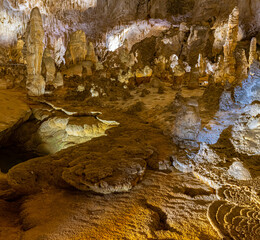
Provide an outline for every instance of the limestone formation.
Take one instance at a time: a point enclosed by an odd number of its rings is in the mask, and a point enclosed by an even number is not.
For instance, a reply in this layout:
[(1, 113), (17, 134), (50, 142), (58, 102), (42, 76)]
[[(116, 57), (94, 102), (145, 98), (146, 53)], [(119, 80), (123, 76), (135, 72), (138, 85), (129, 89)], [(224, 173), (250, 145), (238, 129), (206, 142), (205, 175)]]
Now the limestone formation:
[(66, 55), (66, 63), (69, 64), (73, 63), (74, 64), (81, 62), (85, 60), (88, 52), (86, 34), (81, 30), (77, 30), (79, 31), (73, 32), (70, 36), (70, 40), (67, 48)]
[(144, 69), (140, 70), (138, 69), (136, 72), (136, 78), (147, 78), (151, 77), (153, 72), (151, 68), (148, 66), (147, 65)]
[(190, 29), (189, 28), (187, 25), (187, 23), (183, 22), (180, 24), (179, 31), (179, 42), (182, 43), (183, 43), (184, 39), (185, 41), (186, 36)]
[[(118, 123), (114, 122), (105, 121), (103, 122), (92, 117), (81, 118), (81, 123), (77, 123), (73, 117), (69, 117), (65, 115), (66, 116), (52, 118), (48, 117), (43, 120), (41, 118), (41, 123), (39, 127), (35, 133), (31, 135), (25, 144), (28, 148), (28, 150), (32, 150), (41, 154), (52, 154), (69, 147), (89, 141), (94, 138), (105, 136), (105, 132), (109, 129), (118, 125)], [(26, 126), (25, 124), (22, 130), (17, 132), (17, 134), (24, 135), (24, 132), (29, 132), (25, 129), (31, 127), (30, 123)]]
[(182, 146), (184, 145), (196, 146), (196, 141), (201, 125), (201, 120), (199, 115), (198, 106), (198, 102), (194, 99), (186, 99), (188, 100), (184, 100), (184, 103), (180, 108), (177, 113), (176, 117), (175, 124), (172, 134), (175, 142)]
[(228, 80), (231, 84), (235, 79), (235, 66), (236, 62), (235, 59), (234, 54), (237, 44), (238, 31), (239, 21), (239, 8), (235, 7), (232, 12), (229, 16), (228, 25), (228, 30), (226, 39), (223, 49), (224, 47), (224, 80)]
[(235, 122), (235, 123), (232, 130), (232, 135), (231, 140), (237, 152), (238, 152), (249, 155), (260, 155), (260, 149), (259, 151), (260, 143), (260, 116), (259, 118), (260, 110), (260, 105), (258, 104), (253, 104), (249, 110)]
[(46, 80), (46, 84), (49, 85), (53, 85), (53, 83), (55, 79), (56, 69), (55, 62), (53, 58), (53, 54), (51, 50), (52, 49), (46, 48), (44, 52), (43, 59), (43, 70)]
[(57, 72), (56, 76), (53, 83), (53, 86), (56, 88), (63, 86), (64, 82), (63, 81), (63, 76), (61, 72)]
[(201, 53), (200, 55), (199, 53), (198, 60), (196, 67), (200, 70), (199, 71), (201, 77), (205, 75), (206, 71), (206, 63)]
[(185, 71), (183, 67), (180, 63), (180, 61), (177, 55), (175, 54), (173, 54), (170, 58), (170, 66), (173, 72), (175, 77), (182, 77), (185, 73)]
[(244, 80), (248, 75), (248, 69), (249, 65), (247, 60), (246, 53), (244, 49), (238, 49), (240, 50), (236, 51), (236, 74), (237, 80)]
[(95, 64), (98, 62), (97, 55), (96, 57), (94, 46), (92, 42), (89, 42), (87, 50), (87, 54), (86, 59), (88, 61), (90, 61)]
[(248, 63), (249, 61), (249, 68), (256, 59), (257, 61), (257, 39), (255, 37), (251, 39), (249, 54), (249, 58)]
[(222, 55), (221, 54), (218, 58), (218, 60), (215, 73), (214, 76), (214, 82), (217, 83), (222, 83), (222, 82), (224, 78), (224, 59)]
[(209, 207), (208, 212), (208, 216), (211, 223), (217, 231), (220, 237), (227, 239), (248, 239), (255, 240), (259, 239), (260, 233), (260, 223), (259, 225), (260, 218), (259, 213), (259, 209), (248, 206), (243, 206), (243, 207), (235, 205), (234, 203), (230, 203), (226, 201), (214, 201)]
[(41, 69), (42, 61), (44, 46), (44, 32), (41, 15), (39, 10), (37, 7), (32, 10), (26, 34), (26, 45), (27, 51), (26, 55), (27, 65), (27, 71), (28, 75), (27, 79), (26, 86), (28, 90), (28, 94), (34, 96), (38, 96), (44, 94), (45, 88), (45, 82), (43, 77), (41, 74)]

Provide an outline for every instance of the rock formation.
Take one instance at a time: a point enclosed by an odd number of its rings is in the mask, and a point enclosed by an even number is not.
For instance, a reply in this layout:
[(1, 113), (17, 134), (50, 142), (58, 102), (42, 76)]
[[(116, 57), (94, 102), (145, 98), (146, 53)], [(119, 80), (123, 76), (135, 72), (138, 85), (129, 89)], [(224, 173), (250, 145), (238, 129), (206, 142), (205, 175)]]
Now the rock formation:
[(199, 115), (198, 106), (198, 102), (194, 99), (180, 100), (178, 101), (182, 101), (181, 106), (180, 106), (176, 116), (175, 124), (174, 129), (172, 134), (175, 142), (181, 146), (189, 145), (192, 146), (196, 146), (196, 141), (201, 125), (201, 120)]
[(249, 68), (256, 59), (257, 61), (257, 41), (255, 37), (251, 39), (250, 46), (249, 54), (249, 58), (248, 63), (249, 61)]
[(27, 51), (26, 56), (28, 78), (27, 76), (26, 86), (28, 90), (28, 94), (34, 96), (38, 96), (44, 94), (45, 88), (45, 82), (43, 77), (41, 74), (41, 69), (42, 61), (44, 46), (44, 32), (42, 24), (42, 20), (40, 12), (38, 8), (34, 8), (31, 13), (30, 20), (27, 30), (26, 35), (26, 47)]
[(244, 49), (238, 49), (240, 50), (236, 51), (236, 75), (237, 79), (242, 80), (244, 80), (248, 75), (248, 69), (249, 65), (247, 60), (246, 53)]
[(70, 35), (70, 39), (67, 50), (66, 55), (66, 63), (68, 64), (72, 63), (75, 64), (81, 62), (85, 60), (88, 52), (87, 45), (87, 43), (86, 34), (81, 30), (75, 32)]
[(236, 62), (235, 59), (234, 54), (237, 44), (238, 29), (239, 23), (239, 8), (235, 7), (229, 17), (228, 24), (228, 31), (225, 43), (223, 49), (224, 47), (224, 79), (228, 80), (231, 84), (235, 79), (235, 66)]
[(206, 63), (201, 53), (200, 55), (199, 53), (198, 60), (196, 67), (200, 70), (199, 71), (201, 77), (205, 75), (206, 67)]
[(43, 75), (45, 75), (46, 83), (48, 85), (53, 85), (54, 83), (55, 76), (56, 72), (56, 68), (54, 59), (53, 58), (53, 53), (51, 49), (47, 48), (46, 48), (43, 55), (43, 59), (42, 63), (43, 67)]

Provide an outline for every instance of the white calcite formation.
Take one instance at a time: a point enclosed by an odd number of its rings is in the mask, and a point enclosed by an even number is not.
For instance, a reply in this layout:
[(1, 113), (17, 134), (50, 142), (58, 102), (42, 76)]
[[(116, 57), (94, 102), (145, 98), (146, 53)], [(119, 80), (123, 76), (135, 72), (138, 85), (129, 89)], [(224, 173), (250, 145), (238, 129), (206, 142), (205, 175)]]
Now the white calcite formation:
[(171, 22), (156, 19), (152, 19), (148, 21), (138, 21), (128, 25), (122, 26), (118, 26), (113, 29), (106, 34), (106, 42), (105, 40), (106, 48), (110, 51), (114, 51), (120, 47), (123, 46), (125, 41), (126, 41), (126, 47), (130, 50), (134, 44), (148, 37), (154, 36), (158, 36), (161, 32), (170, 28), (171, 26)]
[[(80, 124), (76, 123), (73, 123), (73, 118), (65, 117), (54, 117), (46, 120), (41, 124), (38, 130), (27, 144), (32, 146), (34, 145), (33, 149), (41, 154), (46, 154), (55, 153), (63, 149), (82, 143), (89, 141), (93, 138), (107, 135), (105, 133), (109, 128), (117, 126), (118, 124), (117, 122), (96, 120), (91, 118), (86, 118), (84, 124), (84, 118)], [(35, 139), (39, 139), (36, 143), (32, 143)]]
[(1, 14), (0, 16), (1, 22), (0, 33), (0, 44), (8, 45), (13, 43), (17, 41), (17, 36), (23, 35), (26, 30), (29, 15), (31, 11), (34, 7), (38, 7), (41, 13), (45, 16), (43, 23), (46, 33), (51, 33), (52, 39), (53, 41), (56, 40), (56, 35), (59, 34), (61, 35), (67, 32), (71, 28), (65, 23), (57, 15), (58, 12), (62, 14), (64, 11), (71, 10), (78, 10), (83, 11), (96, 6), (97, 4), (97, 0), (73, 0), (57, 1), (51, 0), (47, 1), (43, 0), (32, 0), (28, 1), (20, 0), (12, 1), (14, 0), (4, 0), (0, 2), (0, 10)]
[(230, 167), (229, 167), (228, 171), (229, 175), (233, 176), (235, 179), (240, 180), (251, 180), (252, 178), (250, 172), (245, 168), (241, 162), (237, 161), (235, 163), (234, 161)]

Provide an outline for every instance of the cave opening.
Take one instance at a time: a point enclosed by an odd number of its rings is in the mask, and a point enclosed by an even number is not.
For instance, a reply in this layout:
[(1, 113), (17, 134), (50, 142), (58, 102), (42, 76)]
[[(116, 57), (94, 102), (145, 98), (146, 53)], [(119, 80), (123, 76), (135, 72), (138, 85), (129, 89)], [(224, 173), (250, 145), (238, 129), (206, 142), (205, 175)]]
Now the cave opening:
[[(35, 142), (27, 143), (28, 139), (33, 133), (37, 131), (37, 122), (30, 119), (20, 124), (13, 129), (2, 136), (0, 143), (0, 172), (6, 173), (14, 166), (26, 161), (40, 156), (40, 154), (35, 151), (32, 147)], [(28, 133), (28, 129), (31, 131)], [(29, 127), (26, 126), (29, 125)]]
[(6, 173), (7, 173), (9, 169), (18, 164), (26, 161), (30, 159), (38, 157), (39, 155), (32, 151), (28, 151), (24, 149), (21, 145), (18, 145), (14, 143), (11, 143), (13, 144), (4, 147), (0, 147), (0, 168), (1, 172)]

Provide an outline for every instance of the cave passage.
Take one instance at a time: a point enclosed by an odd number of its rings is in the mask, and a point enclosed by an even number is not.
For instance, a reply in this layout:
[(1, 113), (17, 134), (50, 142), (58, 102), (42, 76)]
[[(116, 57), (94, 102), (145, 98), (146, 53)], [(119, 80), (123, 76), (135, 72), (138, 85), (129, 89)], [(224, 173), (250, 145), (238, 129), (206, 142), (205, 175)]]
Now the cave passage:
[(36, 157), (38, 157), (38, 155), (36, 153), (24, 150), (22, 147), (15, 145), (10, 145), (6, 147), (0, 147), (0, 168), (1, 172), (6, 173), (7, 173), (9, 169), (16, 165), (20, 163)]

